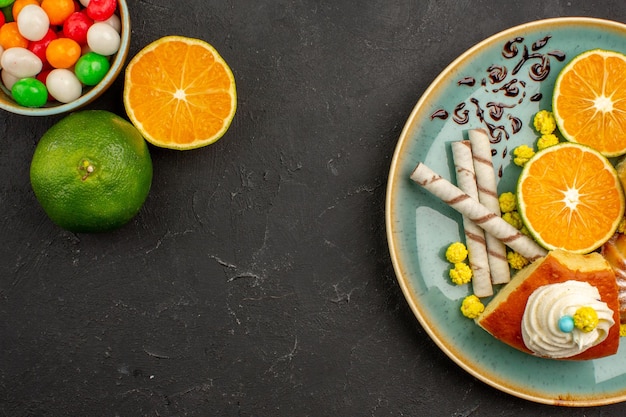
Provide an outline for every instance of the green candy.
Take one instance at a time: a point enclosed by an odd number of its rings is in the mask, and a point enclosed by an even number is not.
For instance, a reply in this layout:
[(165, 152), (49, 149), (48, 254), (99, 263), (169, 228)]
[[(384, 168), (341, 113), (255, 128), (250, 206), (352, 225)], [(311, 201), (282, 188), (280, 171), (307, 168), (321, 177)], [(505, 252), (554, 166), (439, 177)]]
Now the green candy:
[(12, 95), (15, 101), (22, 106), (34, 108), (41, 107), (46, 104), (48, 97), (48, 92), (45, 84), (35, 78), (27, 77), (19, 80), (14, 84), (11, 90)]
[(10, 22), (14, 21), (12, 11), (12, 4), (7, 5), (9, 6), (0, 6), (0, 10), (4, 16), (5, 20), (5, 22)]
[(106, 75), (110, 68), (110, 63), (106, 57), (94, 52), (89, 52), (80, 57), (76, 63), (74, 71), (77, 78), (84, 84), (89, 86), (93, 86), (99, 83)]
[(15, 0), (0, 0), (0, 8), (2, 8), (10, 5), (14, 3)]

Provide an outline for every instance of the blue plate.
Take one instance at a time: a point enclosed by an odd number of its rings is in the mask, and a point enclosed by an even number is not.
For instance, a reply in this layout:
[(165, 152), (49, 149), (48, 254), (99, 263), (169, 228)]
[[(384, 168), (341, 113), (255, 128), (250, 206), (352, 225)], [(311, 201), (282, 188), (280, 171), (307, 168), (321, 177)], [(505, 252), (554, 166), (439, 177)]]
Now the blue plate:
[(394, 153), (387, 186), (386, 221), (388, 243), (398, 281), (409, 304), (420, 323), (439, 347), (456, 363), (475, 377), (500, 390), (535, 402), (568, 406), (594, 406), (626, 401), (626, 343), (622, 343), (617, 354), (603, 359), (587, 361), (561, 361), (538, 358), (518, 351), (496, 340), (459, 312), (461, 300), (472, 291), (468, 286), (454, 286), (446, 275), (450, 266), (442, 255), (449, 244), (462, 239), (461, 216), (408, 178), (419, 161), (454, 183), (454, 172), (450, 151), (450, 142), (467, 138), (467, 130), (482, 127), (491, 133), (493, 160), (498, 177), (498, 192), (513, 191), (521, 169), (511, 163), (511, 151), (521, 144), (532, 145), (538, 137), (532, 125), (533, 114), (542, 109), (550, 110), (555, 79), (561, 69), (570, 59), (587, 50), (599, 48), (626, 53), (626, 24), (591, 18), (555, 18), (528, 23), (499, 33), (481, 42), (456, 59), (437, 77), (417, 103), (406, 123)]

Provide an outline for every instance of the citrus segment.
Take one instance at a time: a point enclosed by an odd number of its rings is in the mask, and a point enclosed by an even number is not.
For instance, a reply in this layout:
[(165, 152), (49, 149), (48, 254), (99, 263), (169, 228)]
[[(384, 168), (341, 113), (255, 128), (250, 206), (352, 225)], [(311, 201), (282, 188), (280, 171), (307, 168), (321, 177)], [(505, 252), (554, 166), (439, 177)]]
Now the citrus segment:
[(615, 169), (607, 159), (598, 152), (586, 146), (566, 142), (545, 149), (539, 152), (525, 164), (518, 182), (517, 193), (520, 214), (524, 223), (537, 242), (547, 249), (561, 249), (577, 253), (588, 253), (598, 248), (614, 234), (624, 214), (624, 197), (622, 188)]
[(75, 232), (99, 232), (118, 228), (133, 218), (142, 206), (149, 192), (152, 178), (152, 164), (147, 145), (140, 133), (131, 123), (112, 113), (100, 110), (75, 112), (55, 124), (41, 138), (35, 150), (30, 167), (30, 179), (35, 196), (50, 219), (62, 228)]
[(602, 50), (591, 50), (581, 54), (568, 63), (558, 75), (553, 96), (553, 112), (560, 131), (567, 140), (590, 146), (606, 156), (617, 156), (626, 153), (626, 76), (626, 56), (620, 53)]
[(225, 61), (211, 45), (201, 40), (177, 36), (166, 36), (150, 44), (140, 51), (129, 63), (125, 73), (124, 104), (130, 120), (142, 133), (147, 140), (157, 146), (175, 149), (193, 149), (213, 143), (223, 136), (233, 119), (236, 109), (236, 92), (234, 76)]

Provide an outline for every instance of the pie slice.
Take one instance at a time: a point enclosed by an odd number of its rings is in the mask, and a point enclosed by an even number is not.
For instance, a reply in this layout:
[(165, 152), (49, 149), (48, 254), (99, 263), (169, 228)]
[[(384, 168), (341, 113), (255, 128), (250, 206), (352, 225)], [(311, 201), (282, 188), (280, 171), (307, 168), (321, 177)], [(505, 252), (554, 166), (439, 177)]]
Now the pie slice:
[[(484, 311), (476, 320), (477, 324), (499, 340), (517, 349), (534, 355), (556, 359), (585, 360), (598, 358), (615, 354), (619, 344), (619, 314), (618, 291), (614, 272), (606, 260), (598, 253), (594, 252), (586, 255), (576, 254), (561, 250), (554, 250), (517, 273), (513, 279), (489, 302)], [(560, 328), (559, 318), (568, 317), (574, 323), (573, 316), (583, 307), (591, 307), (597, 312), (599, 323), (592, 331), (587, 328)], [(554, 343), (557, 347), (548, 346), (548, 350), (536, 347)], [(548, 289), (552, 290), (552, 296), (544, 296), (542, 292)], [(530, 298), (533, 307), (526, 308)]]

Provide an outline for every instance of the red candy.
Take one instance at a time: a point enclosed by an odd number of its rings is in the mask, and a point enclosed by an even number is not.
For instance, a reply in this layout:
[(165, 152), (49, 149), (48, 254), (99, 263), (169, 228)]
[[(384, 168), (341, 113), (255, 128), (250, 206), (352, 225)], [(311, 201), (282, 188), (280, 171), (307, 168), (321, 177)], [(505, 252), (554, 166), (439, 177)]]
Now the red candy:
[[(37, 74), (36, 78), (43, 83), (46, 84), (47, 78), (48, 76), (52, 70), (52, 68), (48, 69), (46, 69), (42, 70), (39, 74)], [(48, 101), (54, 101), (54, 99), (48, 92)]]
[(65, 37), (72, 39), (81, 45), (85, 45), (87, 42), (87, 33), (89, 28), (94, 22), (91, 18), (84, 13), (80, 12), (75, 12), (66, 19), (63, 26), (63, 33)]
[(57, 39), (57, 35), (52, 29), (48, 29), (47, 34), (41, 40), (32, 42), (29, 43), (28, 49), (41, 59), (44, 68), (49, 67), (48, 62), (46, 56), (46, 50), (48, 46), (52, 40)]
[(113, 15), (116, 9), (117, 5), (117, 0), (90, 0), (90, 1), (86, 9), (88, 16), (94, 20), (98, 21), (102, 21), (106, 20)]

